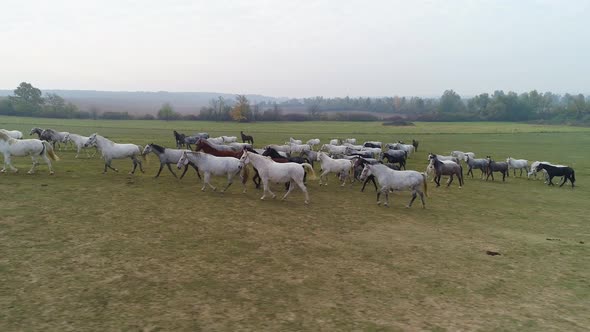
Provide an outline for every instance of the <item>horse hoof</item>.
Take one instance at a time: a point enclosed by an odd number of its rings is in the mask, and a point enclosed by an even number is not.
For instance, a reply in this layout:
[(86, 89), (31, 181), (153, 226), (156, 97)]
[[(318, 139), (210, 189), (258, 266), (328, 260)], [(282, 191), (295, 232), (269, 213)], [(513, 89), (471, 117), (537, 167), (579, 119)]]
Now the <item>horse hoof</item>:
[(131, 172), (128, 172), (128, 175), (133, 175), (135, 173)]
[(264, 200), (265, 198), (266, 197), (261, 197), (260, 200)]
[(29, 171), (28, 170), (27, 174), (33, 174), (33, 172)]
[(381, 202), (377, 202), (377, 205), (380, 206), (381, 204)]
[(114, 169), (115, 172), (119, 172), (119, 170), (118, 169)]
[(54, 171), (50, 171), (49, 175), (54, 175)]
[(306, 200), (305, 202), (304, 200), (304, 204), (308, 205), (309, 203), (310, 202)]
[(406, 205), (406, 208), (410, 208), (411, 206), (410, 205)]
[(384, 204), (384, 207), (388, 207), (389, 209), (389, 204), (385, 203), (387, 204)]

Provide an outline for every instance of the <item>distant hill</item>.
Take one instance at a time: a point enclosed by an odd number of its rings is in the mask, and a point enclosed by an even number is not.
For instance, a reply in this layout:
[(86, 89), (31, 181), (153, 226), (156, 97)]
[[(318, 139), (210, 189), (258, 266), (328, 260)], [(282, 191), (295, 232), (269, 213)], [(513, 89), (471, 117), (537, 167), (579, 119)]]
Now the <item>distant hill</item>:
[[(49, 93), (54, 93), (71, 102), (77, 106), (82, 110), (88, 110), (94, 107), (98, 108), (102, 112), (108, 111), (127, 112), (131, 114), (156, 114), (157, 112), (164, 103), (170, 103), (177, 112), (184, 114), (192, 113), (197, 114), (202, 106), (208, 106), (210, 101), (221, 96), (228, 102), (234, 102), (236, 94), (205, 92), (141, 92), (143, 91), (133, 92), (103, 91), (85, 90), (42, 90), (44, 94)], [(275, 102), (279, 103), (288, 99), (257, 95), (245, 95), (251, 103), (256, 103), (264, 101), (272, 103)], [(0, 97), (5, 96), (13, 95), (13, 90), (0, 90)]]

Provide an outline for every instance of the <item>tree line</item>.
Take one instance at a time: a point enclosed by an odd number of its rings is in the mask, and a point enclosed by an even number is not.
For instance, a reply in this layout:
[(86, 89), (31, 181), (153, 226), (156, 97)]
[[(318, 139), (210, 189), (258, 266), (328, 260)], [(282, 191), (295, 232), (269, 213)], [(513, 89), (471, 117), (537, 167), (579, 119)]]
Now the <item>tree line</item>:
[(539, 93), (535, 90), (519, 94), (512, 92), (496, 91), (492, 94), (484, 93), (468, 98), (463, 98), (453, 90), (446, 90), (439, 98), (403, 97), (383, 97), (377, 98), (359, 97), (329, 98), (319, 97), (287, 100), (279, 103), (262, 102), (253, 104), (244, 95), (237, 95), (235, 100), (219, 97), (210, 101), (208, 106), (202, 107), (197, 113), (185, 115), (175, 112), (171, 104), (165, 103), (158, 111), (156, 117), (150, 114), (138, 116), (123, 112), (101, 112), (96, 108), (81, 110), (75, 105), (56, 94), (49, 93), (43, 96), (41, 90), (24, 81), (14, 91), (14, 95), (0, 100), (0, 114), (8, 115), (61, 118), (122, 119), (201, 120), (224, 121), (299, 121), (320, 120), (377, 121), (385, 118), (412, 121), (530, 121), (552, 123), (590, 124), (590, 99), (582, 94), (569, 94), (561, 95), (550, 92)]

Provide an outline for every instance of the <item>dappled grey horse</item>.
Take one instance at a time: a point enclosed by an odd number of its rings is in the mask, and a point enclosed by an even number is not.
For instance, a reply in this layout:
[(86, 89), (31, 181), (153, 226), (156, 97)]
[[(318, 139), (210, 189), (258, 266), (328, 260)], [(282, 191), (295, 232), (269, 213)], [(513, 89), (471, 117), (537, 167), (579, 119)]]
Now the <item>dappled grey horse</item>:
[[(156, 144), (150, 143), (152, 144), (147, 144), (143, 150), (142, 155), (146, 155), (152, 152), (158, 156), (160, 162), (160, 166), (155, 178), (159, 177), (159, 176), (165, 164), (171, 173), (172, 173), (176, 179), (177, 177), (176, 173), (172, 169), (170, 165), (173, 164), (177, 164), (181, 157), (183, 151), (189, 151), (191, 150), (179, 149), (172, 149), (166, 148)], [(186, 173), (188, 169), (189, 165), (193, 167), (197, 173), (198, 177), (201, 178), (201, 176), (197, 167), (197, 166), (192, 163), (187, 163), (181, 176), (180, 175), (180, 179), (182, 179)]]

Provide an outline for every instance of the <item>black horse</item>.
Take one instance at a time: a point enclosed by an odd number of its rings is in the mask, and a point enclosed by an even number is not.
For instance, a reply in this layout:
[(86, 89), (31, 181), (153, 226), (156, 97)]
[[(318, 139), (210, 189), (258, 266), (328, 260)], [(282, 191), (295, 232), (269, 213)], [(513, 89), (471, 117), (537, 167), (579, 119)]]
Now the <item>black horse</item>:
[(254, 141), (253, 136), (244, 134), (243, 131), (240, 131), (241, 136), (243, 144), (247, 142), (253, 145), (254, 145)]
[(401, 170), (402, 166), (404, 170), (406, 169), (407, 151), (401, 150), (394, 150), (390, 149), (383, 153), (383, 159), (387, 159), (388, 163), (392, 163), (393, 164), (398, 163)]
[(563, 180), (559, 187), (564, 185), (568, 179), (571, 183), (573, 189), (574, 185), (575, 179), (575, 173), (572, 167), (558, 167), (546, 164), (541, 163), (536, 167), (536, 171), (538, 172), (543, 169), (548, 173), (549, 179), (548, 185), (554, 185), (552, 182), (552, 178), (556, 176), (563, 176)]
[(418, 150), (419, 142), (416, 140), (412, 139), (412, 145), (414, 146), (415, 150), (416, 153)]
[(183, 148), (185, 145), (185, 141), (186, 135), (181, 133), (179, 133), (175, 130), (173, 130), (173, 132), (175, 139), (177, 149)]

